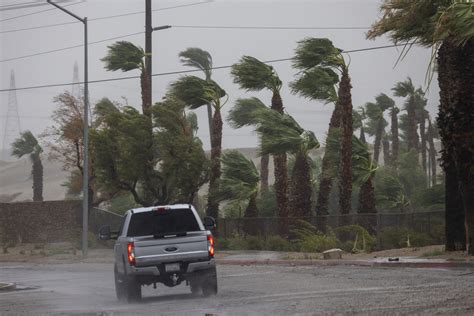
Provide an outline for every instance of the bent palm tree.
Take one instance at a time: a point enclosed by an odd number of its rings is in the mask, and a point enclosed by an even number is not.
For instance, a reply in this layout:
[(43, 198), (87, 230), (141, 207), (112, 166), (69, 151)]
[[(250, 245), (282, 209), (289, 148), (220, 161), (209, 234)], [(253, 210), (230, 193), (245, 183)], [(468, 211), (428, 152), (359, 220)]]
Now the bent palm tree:
[(257, 169), (252, 161), (247, 159), (239, 152), (234, 150), (224, 153), (221, 159), (223, 164), (222, 177), (220, 181), (220, 186), (218, 195), (218, 199), (222, 201), (226, 200), (231, 201), (241, 201), (248, 200), (248, 204), (245, 210), (244, 217), (249, 219), (244, 226), (244, 231), (249, 234), (253, 235), (257, 234), (254, 218), (258, 217), (257, 198), (258, 193), (259, 175)]
[[(334, 47), (330, 40), (322, 38), (309, 38), (299, 42), (295, 54), (293, 67), (300, 70), (298, 77), (291, 85), (293, 92), (310, 99), (323, 101), (336, 104), (329, 124), (328, 137), (333, 136), (342, 125), (340, 170), (340, 210), (343, 215), (349, 213), (351, 208), (352, 177), (351, 164), (351, 138), (353, 133), (352, 118), (351, 84), (347, 66), (339, 48)], [(334, 176), (331, 165), (337, 163), (330, 160), (331, 156), (326, 149), (322, 164), (322, 174), (315, 213), (322, 215), (328, 215), (328, 202)], [(342, 74), (337, 93), (335, 86), (339, 80), (336, 71)], [(322, 222), (318, 224), (318, 228), (324, 231), (326, 224)]]
[[(238, 63), (232, 66), (231, 73), (234, 79), (234, 83), (238, 84), (241, 88), (250, 91), (260, 91), (266, 89), (272, 92), (271, 108), (281, 114), (283, 113), (283, 105), (280, 94), (282, 83), (273, 67), (270, 66), (251, 56), (243, 56)], [(288, 215), (287, 205), (288, 203), (288, 189), (287, 162), (286, 153), (274, 157), (275, 190), (277, 198), (278, 212), (281, 219), (280, 226), (280, 233), (285, 236), (288, 230), (288, 226), (285, 219)], [(268, 175), (269, 155), (265, 154), (261, 156), (260, 176), (261, 174), (261, 188), (262, 192), (268, 191)]]
[[(179, 53), (180, 60), (184, 65), (198, 69), (199, 69), (203, 72), (205, 76), (205, 80), (209, 82), (211, 81), (212, 71), (213, 62), (212, 57), (209, 52), (196, 47), (188, 48), (186, 50)], [(207, 107), (208, 119), (209, 129), (209, 133), (212, 134), (212, 105), (208, 102)]]
[(29, 155), (30, 159), (32, 163), (33, 191), (33, 201), (43, 201), (43, 167), (40, 155), (43, 151), (37, 140), (34, 136), (30, 131), (27, 131), (22, 133), (20, 138), (16, 139), (12, 144), (13, 149), (12, 154), (17, 157), (20, 158), (25, 155)]
[[(374, 148), (374, 161), (378, 164), (379, 157), (381, 145), (385, 134), (385, 128), (388, 124), (383, 115), (386, 110), (393, 106), (394, 106), (395, 102), (389, 97), (385, 94), (382, 93), (376, 97), (376, 103), (366, 103), (365, 108), (367, 116), (370, 120), (368, 126), (368, 131), (369, 135), (375, 135)], [(390, 157), (384, 157), (385, 161)]]
[(406, 97), (405, 108), (407, 112), (408, 125), (407, 128), (407, 139), (408, 149), (414, 149), (418, 151), (419, 147), (419, 137), (417, 131), (416, 108), (416, 103), (417, 93), (415, 88), (412, 82), (411, 78), (408, 77), (406, 81), (396, 83), (395, 87), (393, 88), (394, 96), (401, 97)]
[(390, 162), (391, 160), (391, 164), (396, 164), (394, 163), (398, 160), (399, 148), (400, 144), (399, 139), (399, 132), (398, 115), (399, 111), (398, 106), (397, 108), (394, 102), (392, 107), (390, 107), (391, 127), (392, 152)]
[(221, 175), (221, 169), (220, 160), (222, 148), (222, 124), (221, 109), (226, 102), (221, 102), (221, 98), (226, 97), (226, 92), (213, 80), (207, 81), (194, 76), (184, 76), (171, 84), (171, 93), (184, 102), (190, 109), (195, 109), (207, 104), (211, 104), (214, 109), (214, 113), (212, 121), (211, 146), (211, 162), (209, 182), (209, 189), (207, 211), (207, 215), (217, 218), (219, 214), (219, 203), (216, 198), (216, 195), (219, 190), (219, 185), (218, 180)]
[[(472, 140), (474, 129), (472, 122), (474, 98), (474, 89), (462, 89), (458, 87), (470, 87), (474, 86), (474, 19), (474, 4), (469, 1), (441, 0), (423, 1), (408, 1), (388, 0), (381, 6), (382, 18), (374, 24), (368, 34), (368, 38), (374, 38), (388, 33), (393, 42), (408, 42), (419, 43), (424, 46), (433, 48), (432, 62), (436, 57), (440, 92), (440, 107), (437, 121), (443, 146), (442, 159), (442, 165), (447, 174), (446, 189), (446, 250), (464, 250), (467, 242), (470, 246), (468, 250), (470, 254), (474, 255), (474, 171), (474, 144)], [(460, 192), (462, 204), (450, 203), (458, 200), (456, 196), (449, 196)], [(464, 227), (468, 228), (464, 239)], [(458, 185), (459, 190), (450, 190)]]

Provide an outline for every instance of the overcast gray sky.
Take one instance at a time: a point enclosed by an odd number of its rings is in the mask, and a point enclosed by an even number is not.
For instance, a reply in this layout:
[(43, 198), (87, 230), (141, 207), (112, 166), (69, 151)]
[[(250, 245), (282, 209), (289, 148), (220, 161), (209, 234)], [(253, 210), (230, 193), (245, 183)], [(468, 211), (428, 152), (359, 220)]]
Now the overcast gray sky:
[[(303, 1), (299, 0), (269, 1), (216, 0), (208, 3), (153, 12), (153, 26), (172, 24), (172, 29), (153, 32), (153, 73), (164, 73), (188, 69), (179, 63), (178, 53), (189, 47), (199, 47), (212, 53), (215, 66), (232, 65), (243, 55), (250, 55), (262, 60), (268, 60), (292, 57), (298, 40), (308, 37), (328, 37), (339, 49), (350, 50), (391, 44), (385, 37), (371, 42), (365, 39), (365, 30), (261, 30), (185, 28), (176, 26), (196, 25), (201, 26), (278, 26), (301, 27), (368, 27), (378, 18), (381, 0), (323, 0)], [(81, 82), (83, 78), (83, 49), (79, 47), (47, 54), (13, 60), (7, 59), (83, 44), (83, 25), (79, 23), (36, 29), (38, 26), (75, 21), (71, 17), (57, 9), (14, 19), (10, 18), (52, 8), (48, 5), (12, 10), (4, 10), (12, 4), (25, 3), (43, 3), (47, 1), (23, 0), (2, 0), (0, 8), (0, 42), (0, 89), (9, 89), (10, 70), (15, 70), (17, 88), (30, 86), (72, 82), (74, 62), (78, 61)], [(411, 77), (416, 85), (424, 85), (426, 73), (432, 50), (414, 47), (404, 60), (395, 67), (401, 48), (392, 48), (360, 52), (350, 54), (350, 73), (352, 80), (352, 94), (354, 108), (373, 100), (376, 95), (383, 92), (391, 95), (391, 89), (395, 82)], [(272, 64), (284, 83), (281, 94), (286, 109), (303, 127), (314, 131), (319, 140), (323, 141), (333, 106), (306, 100), (291, 94), (287, 86), (296, 73), (289, 60)], [(69, 87), (48, 88), (17, 91), (18, 107), (22, 130), (30, 129), (36, 135), (52, 124), (49, 118), (56, 105), (51, 100)], [(89, 22), (89, 43), (144, 31), (144, 13), (106, 19), (101, 19)], [(144, 11), (145, 0), (87, 0), (67, 8), (80, 16), (86, 16), (90, 19), (108, 16)], [(104, 96), (117, 101), (127, 98), (129, 105), (139, 108), (140, 100), (139, 79), (89, 84), (91, 106)], [(138, 71), (126, 73), (105, 71), (100, 60), (106, 53), (108, 47), (113, 41), (89, 45), (89, 80), (115, 78), (132, 75), (138, 75)], [(271, 97), (270, 92), (247, 93), (233, 84), (228, 68), (213, 71), (213, 77), (229, 94), (229, 101), (223, 111), (227, 112), (237, 98), (255, 96), (259, 97), (268, 104)], [(250, 129), (233, 130), (225, 123), (223, 138), (223, 148), (256, 147), (257, 139)], [(153, 101), (159, 101), (170, 83), (180, 75), (154, 76), (153, 83)], [(8, 92), (0, 92), (0, 148), (4, 147), (3, 138), (8, 102)], [(209, 141), (206, 112), (204, 108), (196, 111), (199, 119), (199, 135), (208, 150)], [(439, 98), (436, 77), (428, 92), (428, 109), (435, 118)], [(175, 1), (153, 0), (153, 9), (157, 9), (200, 2), (191, 0)], [(122, 38), (144, 47), (144, 33)], [(7, 31), (34, 27), (34, 29), (18, 32)], [(396, 99), (399, 106), (403, 104), (403, 99)], [(64, 1), (62, 5), (72, 3), (80, 1)]]

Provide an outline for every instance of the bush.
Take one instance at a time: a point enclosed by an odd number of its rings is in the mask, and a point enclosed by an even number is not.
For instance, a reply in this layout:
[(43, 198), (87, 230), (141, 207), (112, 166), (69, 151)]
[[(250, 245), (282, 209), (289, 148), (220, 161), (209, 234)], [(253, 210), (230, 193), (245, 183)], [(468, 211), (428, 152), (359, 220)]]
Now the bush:
[(336, 229), (337, 233), (349, 234), (353, 241), (351, 242), (352, 246), (348, 251), (346, 243), (343, 244), (344, 250), (350, 252), (358, 252), (362, 251), (364, 252), (368, 252), (372, 251), (375, 247), (376, 243), (376, 238), (368, 233), (366, 229), (359, 225), (349, 225), (345, 226), (342, 226)]
[(431, 245), (435, 243), (433, 239), (428, 234), (424, 233), (417, 232), (406, 228), (393, 227), (382, 230), (379, 236), (382, 249), (386, 249), (401, 248), (409, 246), (413, 246), (418, 247), (424, 246)]
[(242, 250), (247, 249), (247, 244), (245, 239), (241, 236), (236, 236), (229, 239), (228, 240), (228, 249), (231, 250)]
[(291, 243), (285, 239), (277, 235), (273, 235), (268, 237), (265, 243), (265, 248), (266, 250), (275, 251), (289, 251), (293, 248), (292, 247)]
[(340, 242), (334, 234), (324, 235), (320, 233), (315, 234), (306, 236), (301, 240), (297, 242), (298, 249), (303, 252), (322, 252), (329, 249), (335, 248)]

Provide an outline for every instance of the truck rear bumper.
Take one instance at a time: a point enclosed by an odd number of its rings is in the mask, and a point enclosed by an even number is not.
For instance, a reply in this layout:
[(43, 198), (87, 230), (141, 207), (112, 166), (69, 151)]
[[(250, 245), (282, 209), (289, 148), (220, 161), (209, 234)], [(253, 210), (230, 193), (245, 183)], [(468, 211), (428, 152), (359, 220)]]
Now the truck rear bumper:
[[(216, 264), (215, 263), (215, 259), (210, 259), (209, 261), (205, 261), (195, 262), (183, 263), (188, 266), (186, 268), (176, 272), (178, 274), (188, 274), (204, 270), (215, 268)], [(160, 270), (163, 271), (163, 269), (159, 267), (164, 264), (160, 264), (160, 265), (140, 267), (130, 266), (127, 267), (127, 273), (130, 275), (136, 275), (159, 276), (161, 275)]]

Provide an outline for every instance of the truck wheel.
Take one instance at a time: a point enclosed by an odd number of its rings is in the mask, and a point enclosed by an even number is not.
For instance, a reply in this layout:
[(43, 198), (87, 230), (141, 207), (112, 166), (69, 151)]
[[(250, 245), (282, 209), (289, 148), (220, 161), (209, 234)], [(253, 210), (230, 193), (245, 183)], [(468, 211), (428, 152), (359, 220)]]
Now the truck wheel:
[(202, 290), (204, 297), (208, 297), (212, 295), (216, 295), (218, 293), (217, 276), (215, 268), (214, 271), (208, 275), (206, 279), (202, 282)]
[(141, 289), (141, 285), (135, 278), (131, 277), (127, 278), (127, 279), (125, 291), (126, 293), (126, 298), (127, 302), (133, 302), (140, 301), (142, 297)]
[(125, 299), (125, 293), (124, 280), (123, 275), (122, 275), (119, 273), (116, 265), (114, 265), (114, 276), (115, 286), (116, 296), (119, 301), (121, 301)]

